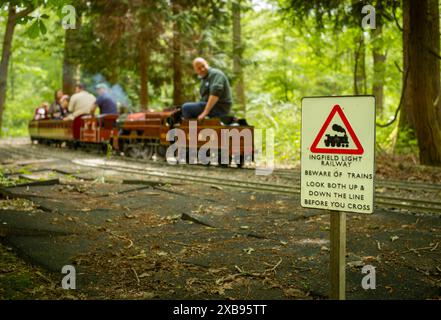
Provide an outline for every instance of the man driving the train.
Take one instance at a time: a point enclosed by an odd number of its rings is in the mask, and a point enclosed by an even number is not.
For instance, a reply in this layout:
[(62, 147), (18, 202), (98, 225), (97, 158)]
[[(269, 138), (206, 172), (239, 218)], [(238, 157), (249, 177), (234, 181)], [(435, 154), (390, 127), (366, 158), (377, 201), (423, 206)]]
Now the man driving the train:
[(206, 60), (200, 57), (193, 60), (193, 66), (195, 71), (201, 80), (200, 90), (201, 100), (198, 102), (192, 102), (184, 103), (182, 107), (182, 114), (185, 119), (197, 118), (199, 120), (203, 120), (206, 116), (213, 117), (218, 117), (226, 115), (230, 112), (232, 104), (231, 88), (228, 79), (220, 69), (211, 68)]

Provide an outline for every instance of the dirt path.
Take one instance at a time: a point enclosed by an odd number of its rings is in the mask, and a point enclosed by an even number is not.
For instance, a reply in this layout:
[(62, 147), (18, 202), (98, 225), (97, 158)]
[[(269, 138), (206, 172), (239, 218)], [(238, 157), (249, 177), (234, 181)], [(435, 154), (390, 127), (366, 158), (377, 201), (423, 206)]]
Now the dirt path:
[[(57, 150), (66, 156), (61, 159), (47, 152), (47, 148), (39, 149), (47, 157), (27, 156), (9, 152), (7, 147), (0, 146), (0, 158), (3, 174), (3, 198), (0, 202), (0, 238), (1, 242), (0, 297), (4, 299), (37, 298), (208, 299), (322, 299), (328, 297), (329, 217), (324, 211), (300, 208), (298, 196), (293, 195), (241, 190), (182, 181), (174, 183), (167, 179), (123, 174), (112, 169), (104, 170), (73, 164), (70, 151)], [(347, 299), (412, 299), (441, 298), (441, 216), (380, 208), (372, 215), (348, 214)], [(63, 265), (74, 265), (77, 272), (77, 290), (61, 290), (62, 270)], [(360, 268), (368, 264), (376, 268), (376, 289), (366, 291), (361, 286), (363, 275)], [(204, 168), (206, 174), (245, 177), (251, 174), (245, 171), (220, 171), (216, 168)], [(269, 178), (276, 182), (292, 179), (281, 175)], [(78, 158), (101, 158), (95, 154), (80, 154)], [(394, 190), (399, 195), (413, 192), (404, 190)], [(426, 190), (427, 194), (436, 197), (438, 193)], [(19, 280), (24, 271), (28, 280)]]

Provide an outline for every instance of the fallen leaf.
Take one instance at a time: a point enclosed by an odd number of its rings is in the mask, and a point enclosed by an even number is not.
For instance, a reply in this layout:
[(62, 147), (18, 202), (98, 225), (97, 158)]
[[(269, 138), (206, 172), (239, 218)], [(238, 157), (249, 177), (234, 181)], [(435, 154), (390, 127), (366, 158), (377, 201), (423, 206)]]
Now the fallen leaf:
[(348, 266), (351, 267), (357, 268), (361, 268), (365, 265), (362, 260), (358, 260), (356, 261), (352, 261), (347, 263)]
[(143, 299), (152, 299), (157, 296), (156, 295), (156, 294), (152, 292), (144, 292), (142, 296)]
[(251, 248), (243, 249), (243, 250), (245, 253), (250, 254), (256, 250), (254, 249), (250, 247)]
[(150, 276), (150, 274), (145, 272), (143, 273), (137, 277), (141, 278), (144, 278)]
[(283, 289), (285, 295), (289, 298), (297, 298), (306, 297), (308, 294), (300, 290), (293, 288)]

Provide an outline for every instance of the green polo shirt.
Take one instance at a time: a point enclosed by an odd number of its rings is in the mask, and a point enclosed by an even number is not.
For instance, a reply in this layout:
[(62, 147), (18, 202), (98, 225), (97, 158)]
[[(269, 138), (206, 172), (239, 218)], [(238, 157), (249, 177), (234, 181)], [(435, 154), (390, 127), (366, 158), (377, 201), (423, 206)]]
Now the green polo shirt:
[(213, 68), (209, 68), (208, 74), (205, 78), (201, 79), (201, 84), (200, 89), (201, 101), (207, 102), (210, 95), (214, 96), (219, 97), (218, 102), (214, 105), (213, 110), (217, 110), (227, 114), (230, 112), (232, 104), (232, 99), (231, 90), (229, 82), (227, 78), (223, 72), (217, 69)]

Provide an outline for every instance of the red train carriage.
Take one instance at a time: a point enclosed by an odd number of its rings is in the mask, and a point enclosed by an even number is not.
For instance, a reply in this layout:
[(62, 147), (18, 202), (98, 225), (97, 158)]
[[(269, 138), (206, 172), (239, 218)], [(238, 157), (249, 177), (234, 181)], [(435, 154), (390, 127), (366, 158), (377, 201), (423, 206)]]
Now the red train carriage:
[(32, 141), (36, 141), (47, 144), (66, 142), (70, 146), (74, 147), (92, 144), (101, 147), (112, 141), (112, 138), (118, 135), (118, 130), (116, 127), (116, 121), (119, 115), (102, 115), (95, 117), (88, 115), (84, 115), (78, 117), (73, 120), (53, 120), (49, 119), (33, 120), (29, 123), (29, 133)]
[(119, 116), (120, 115), (116, 115), (108, 114), (109, 115), (91, 116), (82, 116), (79, 128), (79, 141), (84, 144), (84, 143), (103, 144), (112, 143), (114, 138), (118, 136), (118, 129), (116, 125), (116, 122)]
[(48, 144), (53, 142), (74, 141), (73, 128), (73, 120), (66, 121), (60, 120), (42, 119), (40, 120), (34, 120), (30, 122), (28, 127), (30, 136), (32, 141), (38, 141), (42, 143)]

